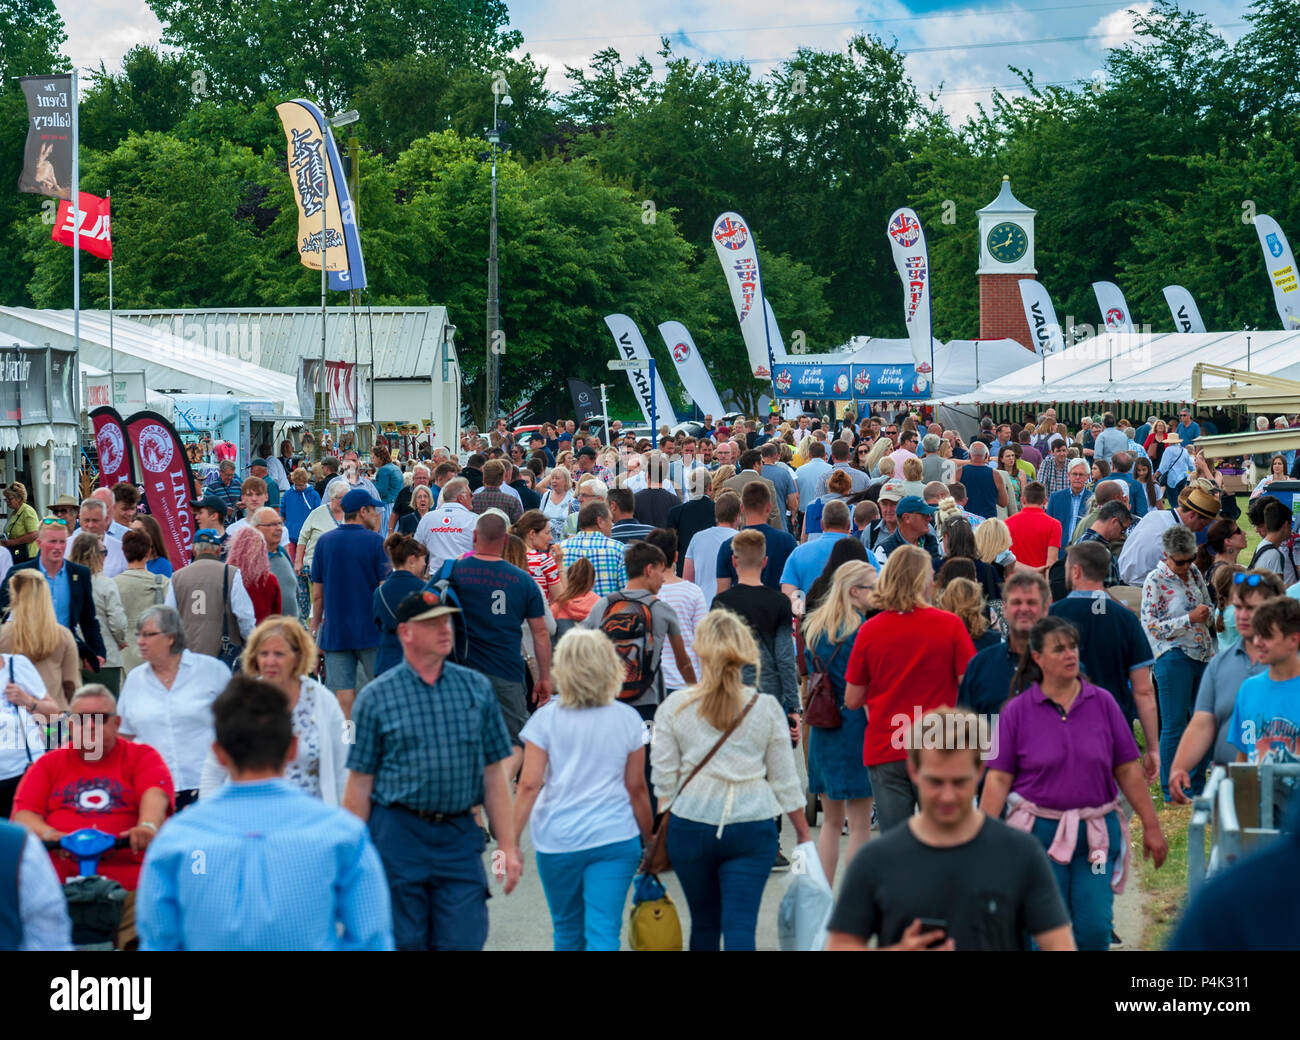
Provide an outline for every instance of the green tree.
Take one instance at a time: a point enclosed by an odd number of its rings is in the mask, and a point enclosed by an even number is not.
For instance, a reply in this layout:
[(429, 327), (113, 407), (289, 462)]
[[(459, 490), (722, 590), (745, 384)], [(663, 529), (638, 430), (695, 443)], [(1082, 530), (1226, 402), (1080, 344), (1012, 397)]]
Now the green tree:
[(195, 103), (193, 69), (183, 55), (161, 54), (155, 47), (135, 46), (123, 58), (123, 71), (119, 74), (110, 74), (101, 61), (99, 70), (91, 73), (89, 86), (83, 93), (80, 112), (80, 130), (83, 145), (98, 150), (110, 150), (132, 132), (171, 131)]

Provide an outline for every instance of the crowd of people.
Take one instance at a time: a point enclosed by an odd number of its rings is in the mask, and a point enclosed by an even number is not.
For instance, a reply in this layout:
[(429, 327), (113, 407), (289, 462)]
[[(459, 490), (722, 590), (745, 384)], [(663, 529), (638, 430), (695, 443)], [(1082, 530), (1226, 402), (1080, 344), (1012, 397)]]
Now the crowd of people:
[[(688, 902), (691, 949), (754, 949), (764, 889), (812, 834), (805, 811), (812, 796), (823, 818), (815, 853), (830, 882), (845, 862), (828, 947), (1106, 949), (1115, 941), (1113, 899), (1131, 875), (1129, 826), (1137, 815), (1143, 852), (1159, 868), (1168, 852), (1150, 785), (1168, 802), (1200, 795), (1212, 764), (1294, 760), (1300, 723), (1300, 607), (1289, 500), (1268, 491), (1295, 466), (1284, 453), (1250, 461), (1261, 475), (1244, 520), (1261, 538), (1248, 563), (1240, 509), (1195, 442), (1212, 421), (1151, 417), (1138, 428), (1108, 412), (1072, 431), (1050, 409), (1013, 424), (984, 419), (971, 440), (905, 410), (861, 417), (719, 422), (649, 441), (612, 424), (607, 441), (567, 419), (513, 436), (503, 420), (459, 446), (399, 459), (382, 439), (368, 455), (263, 444), (240, 480), (232, 457), (209, 464), (194, 445), (196, 534), (181, 567), (129, 483), (57, 500), (43, 519), (11, 483), (0, 573), (0, 663), (7, 672), (0, 736), (0, 872), (24, 864), (17, 910), (0, 916), (0, 948), (67, 948), (73, 939), (59, 883), (79, 871), (59, 841), (83, 827), (121, 839), (97, 867), (127, 892), (114, 942), (144, 949), (481, 949), (488, 939), (489, 870), (514, 891), (528, 833), (558, 950), (618, 950), (626, 904), (646, 847), (663, 844)], [(1287, 780), (1275, 797), (1279, 822), (1292, 805)]]

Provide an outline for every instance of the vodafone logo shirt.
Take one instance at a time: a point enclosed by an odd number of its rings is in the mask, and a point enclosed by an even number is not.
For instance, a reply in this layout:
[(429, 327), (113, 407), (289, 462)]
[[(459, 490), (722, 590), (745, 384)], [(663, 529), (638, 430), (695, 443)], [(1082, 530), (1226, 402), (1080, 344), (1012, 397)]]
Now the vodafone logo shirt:
[(428, 548), (431, 572), (445, 560), (458, 558), (472, 550), (473, 531), (480, 515), (457, 503), (446, 503), (426, 513), (416, 531), (415, 537)]

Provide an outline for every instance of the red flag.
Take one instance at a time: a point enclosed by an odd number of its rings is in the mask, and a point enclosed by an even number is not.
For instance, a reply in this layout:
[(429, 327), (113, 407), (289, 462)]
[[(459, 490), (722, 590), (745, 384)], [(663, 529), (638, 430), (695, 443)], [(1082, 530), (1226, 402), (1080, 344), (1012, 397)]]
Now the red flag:
[(190, 504), (194, 486), (185, 448), (171, 423), (162, 416), (150, 411), (139, 411), (128, 417), (125, 422), (129, 441), (136, 450), (141, 466), (141, 479), (150, 513), (160, 525), (170, 561), (175, 570), (190, 562), (192, 545), (196, 527)]
[(94, 429), (94, 434), (100, 468), (100, 487), (109, 487), (118, 482), (134, 483), (132, 448), (127, 436), (122, 417), (113, 407), (105, 405), (93, 409), (90, 414)]
[[(112, 259), (110, 201), (82, 191), (79, 195), (81, 209), (80, 248), (104, 259)], [(60, 201), (56, 221), (52, 234), (52, 241), (72, 247), (74, 228), (71, 203), (67, 201)]]

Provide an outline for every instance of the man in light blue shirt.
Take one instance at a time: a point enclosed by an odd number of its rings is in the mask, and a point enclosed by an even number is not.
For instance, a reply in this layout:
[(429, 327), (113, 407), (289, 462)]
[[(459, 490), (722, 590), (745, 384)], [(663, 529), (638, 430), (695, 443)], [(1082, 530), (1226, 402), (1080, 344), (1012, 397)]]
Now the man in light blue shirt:
[(388, 884), (381, 861), (362, 821), (340, 808), (327, 806), (283, 779), (284, 764), (295, 756), (297, 744), (285, 695), (276, 687), (247, 676), (236, 676), (212, 705), (216, 755), (233, 781), (167, 822), (149, 846), (140, 877), (135, 920), (144, 950), (394, 950), (394, 941)]
[(1117, 427), (1115, 414), (1106, 411), (1102, 420), (1104, 428), (1101, 434), (1096, 437), (1094, 444), (1094, 459), (1109, 461), (1112, 455), (1127, 448), (1128, 444), (1128, 438), (1125, 432)]
[(829, 473), (832, 467), (826, 460), (826, 448), (824, 442), (814, 441), (809, 447), (809, 459), (795, 470), (795, 481), (799, 496), (799, 513), (804, 513), (812, 502), (818, 497), (817, 488), (821, 478)]
[[(796, 592), (806, 595), (825, 568), (836, 542), (850, 536), (850, 514), (848, 505), (838, 499), (825, 504), (821, 517), (822, 531), (821, 537), (798, 546), (787, 559), (780, 577), (781, 591), (790, 597)], [(880, 566), (875, 554), (867, 550), (868, 561), (879, 572)]]

